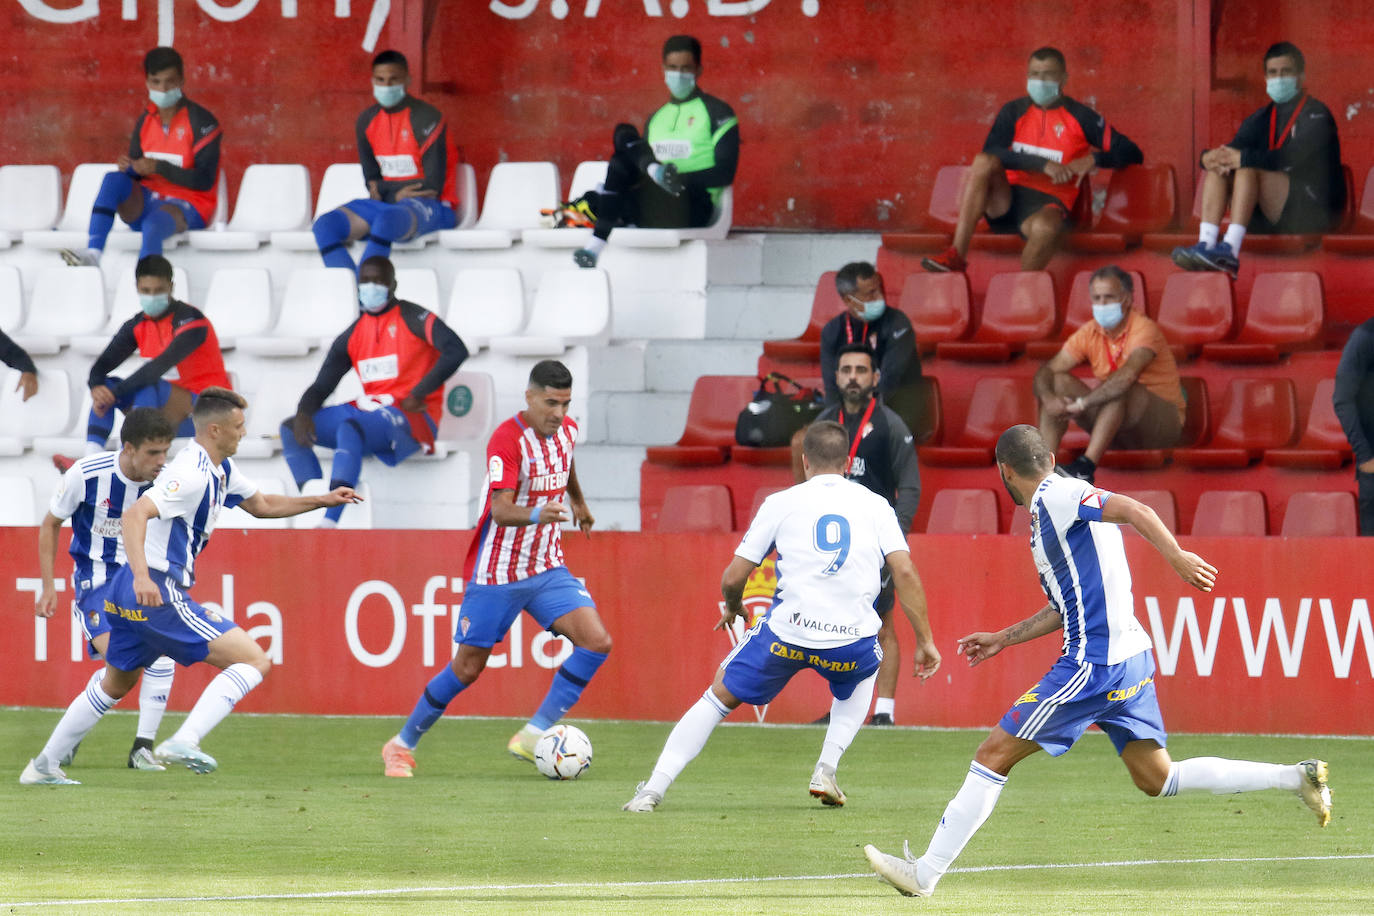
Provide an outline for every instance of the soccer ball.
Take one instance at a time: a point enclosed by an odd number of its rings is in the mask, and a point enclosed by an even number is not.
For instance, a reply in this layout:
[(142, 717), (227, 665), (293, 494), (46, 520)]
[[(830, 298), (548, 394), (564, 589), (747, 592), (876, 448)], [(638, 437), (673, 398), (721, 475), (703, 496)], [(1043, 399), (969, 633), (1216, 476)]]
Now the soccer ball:
[(591, 766), (593, 752), (592, 745), (586, 734), (575, 726), (560, 724), (545, 732), (537, 741), (534, 749), (535, 763), (540, 773), (553, 780), (569, 780), (577, 778)]

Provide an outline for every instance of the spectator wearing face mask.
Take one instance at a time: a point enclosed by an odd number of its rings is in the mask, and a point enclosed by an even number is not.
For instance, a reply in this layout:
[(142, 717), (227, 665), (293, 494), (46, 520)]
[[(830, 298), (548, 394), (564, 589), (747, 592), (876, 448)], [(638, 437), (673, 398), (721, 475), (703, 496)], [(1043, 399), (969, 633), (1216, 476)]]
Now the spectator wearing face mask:
[[(190, 413), (197, 395), (208, 387), (230, 387), (218, 340), (212, 324), (198, 308), (172, 298), (173, 268), (169, 261), (160, 255), (147, 255), (137, 262), (134, 276), (141, 310), (118, 329), (92, 366), (88, 379), (93, 405), (88, 419), (86, 454), (102, 451), (113, 430), (116, 410), (126, 412), (136, 407), (158, 407), (177, 429), (178, 437), (193, 437), (195, 433)], [(110, 374), (135, 353), (148, 361), (123, 380)], [(52, 460), (63, 473), (75, 462), (74, 458), (57, 454)]]
[(613, 132), (614, 153), (609, 162), (605, 182), (591, 200), (596, 219), (593, 237), (587, 246), (574, 252), (575, 263), (584, 268), (595, 267), (613, 228), (622, 225), (662, 228), (701, 227), (712, 223), (722, 191), (734, 181), (740, 146), (738, 121), (730, 105), (700, 90), (697, 83), (702, 71), (702, 47), (698, 39), (680, 34), (668, 39), (662, 49), (662, 66), (670, 100), (649, 118), (643, 136), (632, 124), (618, 123)]
[(836, 274), (836, 289), (846, 309), (827, 323), (821, 331), (821, 375), (824, 382), (827, 404), (840, 403), (841, 393), (837, 380), (840, 353), (846, 345), (863, 343), (872, 351), (878, 373), (877, 394), (885, 404), (899, 415), (910, 429), (921, 427), (920, 404), (914, 387), (921, 377), (921, 366), (916, 350), (915, 334), (909, 318), (902, 312), (886, 305), (882, 276), (871, 263), (853, 262), (843, 266)]
[(204, 229), (218, 205), (218, 182), (222, 129), (212, 113), (183, 96), (184, 66), (180, 54), (171, 47), (155, 47), (143, 57), (149, 102), (135, 123), (127, 155), (117, 157), (118, 170), (105, 175), (91, 210), (88, 245), (85, 249), (64, 249), (59, 253), (70, 266), (99, 265), (116, 214), (142, 235), (140, 257), (162, 254), (164, 239), (188, 229)]
[[(360, 316), (333, 342), (315, 379), (300, 398), (295, 415), (281, 423), (283, 454), (298, 487), (324, 474), (313, 448), (315, 443), (334, 450), (330, 489), (357, 484), (363, 458), (371, 454), (390, 467), (419, 452), (431, 453), (441, 413), (443, 384), (469, 355), (465, 344), (441, 319), (418, 305), (395, 298), (395, 268), (387, 257), (376, 256), (365, 259), (358, 269)], [(323, 407), (324, 402), (351, 368), (356, 370), (365, 394), (350, 403)], [(335, 527), (342, 515), (342, 504), (329, 508), (320, 527)]]
[(408, 94), (410, 79), (407, 59), (399, 51), (387, 50), (377, 54), (372, 63), (372, 90), (375, 103), (360, 114), (355, 127), (358, 154), (369, 197), (351, 201), (316, 218), (312, 228), (325, 266), (356, 268), (346, 246), (353, 241), (366, 238), (362, 261), (375, 256), (389, 257), (393, 242), (405, 241), (456, 225), (457, 194), (444, 117), (435, 107)]
[[(1096, 466), (1108, 448), (1128, 449), (1167, 448), (1178, 444), (1185, 417), (1185, 402), (1175, 360), (1159, 326), (1133, 305), (1133, 284), (1130, 275), (1114, 264), (1097, 269), (1089, 283), (1094, 319), (1085, 323), (1068, 338), (1059, 352), (1037, 371), (1033, 389), (1039, 403), (1039, 433), (1052, 454), (1056, 451), (1071, 419), (1091, 434), (1087, 451), (1062, 469), (1068, 475), (1093, 483)], [(1086, 359), (1098, 384), (1093, 388), (1072, 374), (1072, 370)]]

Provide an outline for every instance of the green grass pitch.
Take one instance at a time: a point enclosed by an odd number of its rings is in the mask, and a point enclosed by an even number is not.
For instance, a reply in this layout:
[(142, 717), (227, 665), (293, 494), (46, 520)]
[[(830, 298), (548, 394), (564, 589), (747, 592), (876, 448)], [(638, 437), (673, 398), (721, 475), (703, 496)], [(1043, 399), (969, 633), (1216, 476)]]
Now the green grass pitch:
[[(504, 752), (516, 720), (446, 719), (424, 740), (414, 780), (383, 779), (378, 751), (401, 719), (230, 716), (205, 743), (222, 767), (213, 775), (131, 772), (123, 762), (136, 723), (132, 713), (113, 713), (85, 742), (70, 773), (80, 787), (22, 787), (16, 777), (59, 718), (56, 711), (0, 709), (0, 767), (10, 774), (0, 791), (0, 912), (7, 913), (736, 913), (1092, 913), (1374, 913), (1374, 740), (1176, 735), (1170, 742), (1174, 756), (1214, 755), (1288, 762), (1319, 755), (1331, 762), (1335, 816), (1324, 831), (1296, 797), (1275, 791), (1240, 796), (1149, 799), (1134, 789), (1104, 736), (1092, 733), (1064, 758), (1033, 757), (1015, 770), (995, 812), (929, 901), (903, 898), (871, 876), (861, 850), (866, 842), (899, 854), (903, 837), (920, 853), (982, 736), (979, 732), (865, 728), (839, 769), (849, 804), (826, 810), (807, 795), (807, 783), (823, 734), (821, 727), (723, 726), (652, 815), (629, 815), (619, 809), (654, 763), (669, 724), (575, 721), (595, 743), (594, 766), (578, 782), (552, 783)], [(167, 736), (181, 717), (172, 714), (162, 727)]]

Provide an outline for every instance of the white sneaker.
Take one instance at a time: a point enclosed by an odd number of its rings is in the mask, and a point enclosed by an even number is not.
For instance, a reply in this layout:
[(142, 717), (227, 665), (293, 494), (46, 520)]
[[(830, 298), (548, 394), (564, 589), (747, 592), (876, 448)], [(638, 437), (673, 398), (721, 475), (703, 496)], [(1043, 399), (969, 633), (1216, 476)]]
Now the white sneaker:
[(818, 763), (810, 781), (809, 791), (812, 796), (820, 799), (823, 805), (839, 807), (845, 805), (846, 797), (837, 784), (835, 778), (835, 770)]
[(661, 802), (663, 797), (658, 793), (644, 789), (646, 783), (642, 782), (637, 785), (635, 794), (630, 801), (623, 806), (622, 810), (635, 813), (652, 813)]
[(933, 894), (938, 875), (923, 884), (918, 876), (918, 862), (910, 853), (909, 845), (904, 843), (904, 859), (883, 853), (871, 844), (864, 847), (865, 854), (871, 866), (880, 878), (906, 896), (929, 897)]
[(51, 773), (42, 772), (35, 766), (35, 762), (31, 758), (26, 765), (19, 779), (20, 784), (25, 785), (79, 785), (80, 783), (67, 777), (60, 767)]
[(211, 773), (217, 768), (217, 762), (194, 745), (169, 739), (158, 746), (153, 755), (158, 762), (167, 765), (184, 766), (199, 774)]
[(1324, 828), (1329, 823), (1332, 811), (1331, 793), (1328, 783), (1328, 765), (1324, 760), (1310, 759), (1299, 763), (1301, 783), (1298, 793), (1306, 805), (1316, 814), (1319, 826)]
[(128, 768), (145, 771), (165, 771), (166, 767), (155, 758), (150, 748), (141, 746), (131, 751), (128, 758)]

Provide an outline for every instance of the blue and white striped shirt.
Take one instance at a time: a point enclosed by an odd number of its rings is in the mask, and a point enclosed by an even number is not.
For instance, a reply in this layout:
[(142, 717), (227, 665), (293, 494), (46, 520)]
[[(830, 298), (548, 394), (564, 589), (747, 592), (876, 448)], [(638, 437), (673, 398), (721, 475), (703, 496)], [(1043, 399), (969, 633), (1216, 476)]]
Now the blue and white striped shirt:
[(1117, 525), (1102, 522), (1102, 508), (1113, 494), (1080, 480), (1051, 474), (1036, 489), (1029, 506), (1032, 519), (1031, 546), (1041, 584), (1050, 602), (1063, 617), (1063, 654), (1078, 662), (1114, 665), (1153, 647), (1149, 637), (1135, 617), (1132, 582), (1121, 533)]
[(226, 459), (218, 466), (214, 465), (205, 449), (193, 440), (166, 464), (147, 495), (158, 507), (159, 517), (149, 520), (145, 544), (146, 557), (150, 570), (162, 571), (186, 588), (194, 583), (194, 560), (205, 547), (226, 502), (232, 506), (258, 492), (258, 487), (241, 473), (232, 459)]
[(74, 561), (72, 580), (78, 602), (89, 592), (105, 584), (126, 561), (121, 531), (121, 515), (134, 505), (141, 494), (151, 486), (151, 482), (136, 482), (126, 477), (119, 468), (119, 452), (105, 451), (86, 456), (74, 463), (63, 476), (49, 504), (49, 511), (56, 519), (72, 519), (72, 536), (68, 550)]

